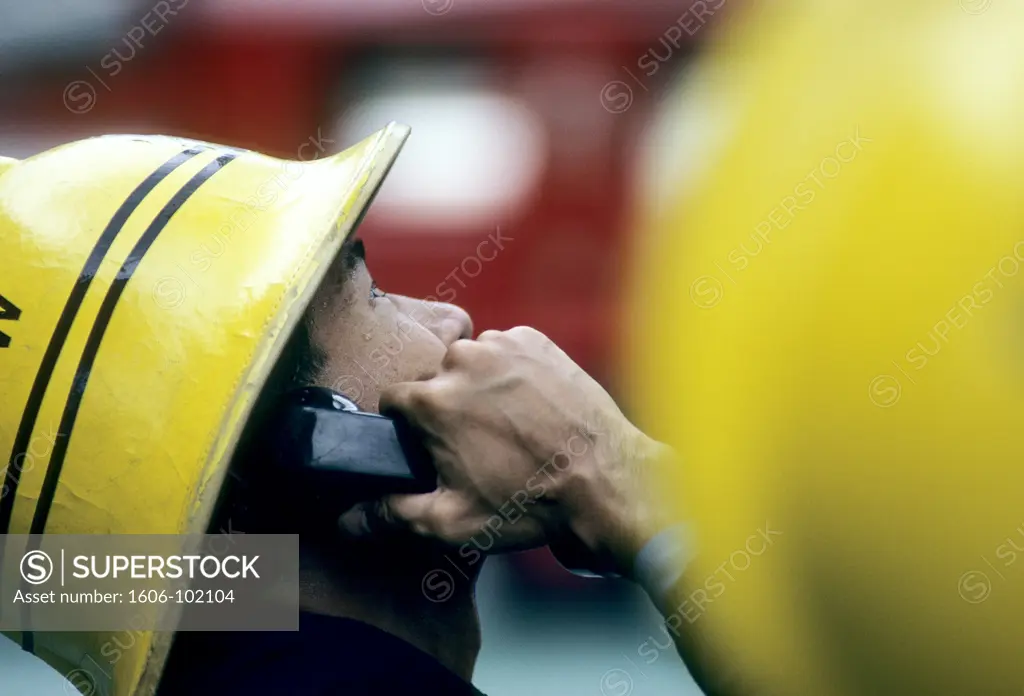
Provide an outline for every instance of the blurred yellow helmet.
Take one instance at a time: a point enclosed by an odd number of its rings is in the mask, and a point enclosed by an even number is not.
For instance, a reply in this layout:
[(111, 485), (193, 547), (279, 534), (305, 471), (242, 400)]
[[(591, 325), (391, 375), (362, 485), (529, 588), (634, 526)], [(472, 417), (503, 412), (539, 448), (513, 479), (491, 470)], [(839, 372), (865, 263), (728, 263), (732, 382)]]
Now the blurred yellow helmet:
[[(246, 151), (168, 137), (106, 136), (75, 142), (21, 161), (0, 159), (0, 443), (7, 470), (0, 505), (0, 534), (181, 534), (206, 532), (227, 468), (251, 408), (272, 367), (343, 242), (369, 204), (408, 135), (408, 128), (393, 124), (343, 153), (312, 161), (285, 161)], [(172, 639), (168, 634), (141, 633), (119, 659), (99, 670), (111, 633), (15, 635), (90, 695), (129, 696), (154, 692)]]
[(687, 123), (704, 114), (714, 141), (702, 162), (661, 169), (701, 174), (665, 184), (647, 216), (636, 281), (639, 341), (633, 352), (641, 421), (679, 449), (685, 461), (675, 485), (697, 532), (698, 556), (677, 600), (675, 625), (692, 636), (710, 683), (725, 682), (739, 695), (1022, 694), (1024, 678), (1024, 380), (1024, 3), (1000, 0), (878, 1), (752, 3), (723, 33), (691, 79), (700, 102), (684, 106)]

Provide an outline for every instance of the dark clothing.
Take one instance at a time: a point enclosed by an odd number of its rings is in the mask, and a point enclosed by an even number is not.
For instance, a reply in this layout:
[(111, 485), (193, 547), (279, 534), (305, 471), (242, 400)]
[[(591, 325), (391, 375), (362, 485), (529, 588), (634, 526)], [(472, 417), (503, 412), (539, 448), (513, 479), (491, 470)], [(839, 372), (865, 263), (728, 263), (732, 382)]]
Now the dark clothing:
[(301, 613), (299, 632), (182, 633), (178, 635), (157, 696), (399, 696), (404, 694), (458, 696), (483, 696), (480, 692), (425, 653), (408, 643), (377, 628), (355, 620)]

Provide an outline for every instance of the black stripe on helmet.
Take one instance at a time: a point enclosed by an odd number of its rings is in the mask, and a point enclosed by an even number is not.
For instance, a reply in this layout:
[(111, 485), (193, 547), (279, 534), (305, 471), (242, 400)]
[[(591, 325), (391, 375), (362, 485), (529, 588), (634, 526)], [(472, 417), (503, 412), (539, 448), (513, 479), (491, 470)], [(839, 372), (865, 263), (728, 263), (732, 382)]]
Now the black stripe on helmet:
[[(15, 467), (17, 459), (26, 456), (47, 389), (67, 338), (97, 271), (113, 243), (130, 217), (149, 193), (163, 180), (186, 161), (208, 148), (195, 147), (180, 152), (158, 168), (139, 184), (120, 205), (94, 245), (67, 300), (48, 344), (23, 411), (6, 470), (6, 492), (0, 500), (0, 534), (8, 534), (19, 483), (22, 477)], [(4, 548), (0, 544), (0, 564)]]
[[(148, 251), (175, 214), (200, 186), (236, 158), (237, 154), (224, 154), (208, 164), (190, 179), (163, 207), (132, 249), (107, 292), (86, 343), (71, 386), (58, 429), (59, 434), (49, 461), (31, 527), (28, 551), (39, 548), (74, 428), (91, 372), (110, 321), (127, 284)], [(23, 633), (23, 649), (32, 651), (34, 642), (30, 630)]]

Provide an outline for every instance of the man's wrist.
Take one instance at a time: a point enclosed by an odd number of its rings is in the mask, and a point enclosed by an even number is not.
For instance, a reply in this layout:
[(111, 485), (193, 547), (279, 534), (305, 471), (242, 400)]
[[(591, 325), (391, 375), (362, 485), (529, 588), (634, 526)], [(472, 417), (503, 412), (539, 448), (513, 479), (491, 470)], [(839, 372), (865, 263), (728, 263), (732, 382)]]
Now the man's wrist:
[(679, 523), (662, 530), (646, 543), (634, 558), (632, 576), (635, 582), (643, 588), (657, 606), (663, 606), (672, 590), (680, 581), (695, 554), (695, 545), (690, 527), (685, 523)]
[(680, 518), (666, 507), (656, 494), (664, 485), (659, 485), (663, 468), (671, 464), (672, 449), (646, 436), (631, 425), (616, 441), (607, 443), (599, 452), (595, 466), (579, 469), (563, 503), (570, 528), (574, 534), (601, 563), (602, 569), (614, 568), (620, 575), (633, 578), (634, 562), (638, 553), (653, 538)]
[[(638, 435), (631, 443), (626, 453), (632, 474), (636, 481), (636, 503), (630, 515), (623, 522), (628, 525), (627, 544), (618, 551), (617, 563), (626, 577), (636, 579), (637, 561), (642, 551), (656, 538), (667, 539), (663, 534), (667, 529), (675, 529), (676, 533), (671, 538), (680, 537), (682, 515), (664, 496), (668, 482), (667, 470), (675, 463), (673, 449), (637, 431)], [(659, 547), (666, 542), (657, 542)]]

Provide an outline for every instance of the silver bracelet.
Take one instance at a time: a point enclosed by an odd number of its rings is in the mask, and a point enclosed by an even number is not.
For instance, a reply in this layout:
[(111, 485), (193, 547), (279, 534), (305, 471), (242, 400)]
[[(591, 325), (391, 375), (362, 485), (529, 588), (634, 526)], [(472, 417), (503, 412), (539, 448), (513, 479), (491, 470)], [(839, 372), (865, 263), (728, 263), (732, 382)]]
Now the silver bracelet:
[(634, 559), (634, 579), (656, 603), (662, 601), (679, 581), (695, 554), (693, 536), (687, 524), (678, 524), (664, 530), (648, 541)]

